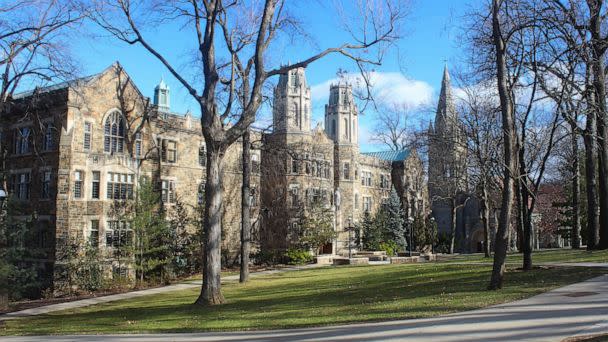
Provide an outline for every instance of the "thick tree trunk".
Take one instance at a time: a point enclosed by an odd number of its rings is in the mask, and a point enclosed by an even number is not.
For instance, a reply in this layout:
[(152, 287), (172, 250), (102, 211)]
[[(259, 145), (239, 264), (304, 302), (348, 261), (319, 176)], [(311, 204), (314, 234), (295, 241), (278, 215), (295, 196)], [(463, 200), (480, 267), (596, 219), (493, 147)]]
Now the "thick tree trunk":
[(604, 66), (606, 40), (604, 39), (602, 29), (604, 19), (602, 14), (603, 0), (587, 0), (590, 15), (589, 30), (591, 37), (592, 61), (593, 85), (595, 92), (595, 99), (597, 118), (599, 154), (599, 205), (600, 213), (599, 218), (600, 226), (598, 249), (608, 249), (608, 183), (606, 177), (608, 174), (608, 130), (606, 126), (607, 122), (606, 85), (606, 80)]
[(500, 219), (496, 234), (494, 259), (492, 275), (488, 288), (493, 290), (502, 288), (505, 269), (505, 265), (508, 243), (508, 233), (513, 201), (513, 175), (516, 170), (515, 137), (515, 129), (514, 116), (511, 98), (507, 85), (505, 43), (502, 38), (500, 19), (500, 4), (499, 0), (493, 0), (492, 7), (492, 17), (493, 39), (495, 47), (497, 78), (497, 86), (499, 94), (501, 108), (502, 126), (504, 142), (504, 167), (502, 195)]
[[(597, 171), (596, 148), (596, 120), (594, 111), (589, 111), (587, 114), (584, 138), (585, 152), (585, 175), (586, 185), (587, 207), (587, 249), (591, 250), (596, 248), (599, 241), (599, 225), (597, 189)], [(593, 103), (593, 98), (589, 100)]]
[(205, 188), (205, 203), (204, 228), (205, 234), (203, 264), (203, 284), (200, 295), (195, 304), (204, 305), (212, 305), (221, 304), (225, 301), (221, 291), (221, 281), (220, 277), (221, 267), (221, 246), (222, 216), (222, 163), (224, 155), (224, 151), (219, 149), (211, 144), (207, 144), (208, 149), (207, 160), (207, 170)]
[(490, 213), (489, 202), (489, 198), (488, 193), (485, 181), (482, 184), (482, 220), (484, 232), (484, 257), (489, 258), (491, 253), (490, 248), (490, 228), (489, 219)]
[(449, 254), (454, 254), (455, 243), (456, 227), (457, 220), (456, 219), (456, 211), (457, 213), (456, 206), (456, 199), (454, 196), (450, 201), (451, 205), (450, 210), (451, 208), (451, 226), (450, 247)]
[(248, 129), (243, 135), (242, 142), (242, 170), (243, 174), (242, 185), (242, 197), (241, 201), (242, 209), (241, 241), (240, 274), (239, 281), (242, 283), (247, 281), (249, 277), (249, 259), (251, 239), (251, 218), (250, 187), (251, 165), (251, 148), (250, 133)]
[(573, 156), (573, 162), (572, 169), (573, 167), (572, 188), (572, 216), (571, 245), (573, 249), (579, 249), (581, 244), (580, 231), (581, 231), (580, 212), (580, 180), (579, 159), (578, 136), (576, 131), (576, 127), (572, 124), (572, 131), (571, 144)]

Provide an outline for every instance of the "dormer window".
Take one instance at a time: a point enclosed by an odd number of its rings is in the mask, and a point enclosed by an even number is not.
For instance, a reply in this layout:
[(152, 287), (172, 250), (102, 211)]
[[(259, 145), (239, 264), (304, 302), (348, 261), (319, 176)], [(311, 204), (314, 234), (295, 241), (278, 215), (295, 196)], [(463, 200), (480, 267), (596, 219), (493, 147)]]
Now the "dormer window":
[(108, 153), (123, 153), (124, 150), (125, 128), (126, 127), (124, 119), (120, 112), (116, 111), (109, 115), (106, 119), (104, 126), (104, 151)]

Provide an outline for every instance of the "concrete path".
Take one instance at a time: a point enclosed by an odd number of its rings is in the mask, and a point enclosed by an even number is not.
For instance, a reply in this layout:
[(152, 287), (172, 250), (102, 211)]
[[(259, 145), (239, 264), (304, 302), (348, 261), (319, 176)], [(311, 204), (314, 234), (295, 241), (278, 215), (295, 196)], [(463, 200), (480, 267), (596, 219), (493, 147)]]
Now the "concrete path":
[[(4, 314), (0, 315), (0, 322), (6, 320), (49, 313), (69, 309), (81, 308), (97, 304), (106, 303), (126, 299), (136, 298), (142, 296), (158, 294), (194, 288), (201, 286), (201, 280), (193, 280), (176, 284), (166, 286), (105, 296), (91, 298), (43, 306)], [(251, 273), (249, 277), (253, 278), (265, 275), (274, 274), (289, 271), (299, 270), (320, 267), (314, 263), (310, 265), (287, 267), (279, 269)], [(222, 281), (238, 281), (239, 275), (228, 276), (222, 277)]]
[(72, 336), (8, 337), (2, 339), (13, 342), (30, 341), (130, 341), (313, 341), (432, 341), (437, 342), (476, 341), (560, 341), (570, 336), (603, 333), (608, 333), (608, 274), (593, 279), (554, 290), (531, 298), (478, 310), (458, 313), (435, 318), (383, 322), (287, 330), (215, 333), (138, 335)]

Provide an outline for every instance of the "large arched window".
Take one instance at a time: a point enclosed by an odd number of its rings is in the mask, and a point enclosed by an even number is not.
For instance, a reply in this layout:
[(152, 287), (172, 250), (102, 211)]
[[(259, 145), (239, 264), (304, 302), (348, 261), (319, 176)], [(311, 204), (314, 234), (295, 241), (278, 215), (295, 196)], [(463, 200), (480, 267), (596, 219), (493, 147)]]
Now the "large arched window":
[(111, 153), (123, 153), (124, 149), (125, 129), (126, 125), (125, 124), (124, 119), (120, 112), (115, 111), (108, 116), (104, 124), (104, 151)]

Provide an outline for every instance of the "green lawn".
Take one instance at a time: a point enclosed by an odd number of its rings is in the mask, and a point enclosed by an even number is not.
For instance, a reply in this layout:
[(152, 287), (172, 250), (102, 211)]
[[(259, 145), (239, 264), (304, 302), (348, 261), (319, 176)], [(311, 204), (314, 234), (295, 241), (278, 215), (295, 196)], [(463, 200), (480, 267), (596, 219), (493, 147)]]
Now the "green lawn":
[(605, 270), (581, 268), (560, 268), (538, 269), (528, 272), (509, 270), (504, 290), (492, 292), (485, 290), (490, 272), (489, 266), (442, 263), (348, 267), (334, 267), (288, 272), (255, 278), (245, 285), (230, 281), (224, 285), (224, 293), (228, 302), (222, 306), (200, 307), (192, 305), (199, 292), (198, 288), (189, 290), (144, 297), (30, 318), (8, 321), (0, 327), (0, 334), (75, 334), (192, 332), (196, 331), (266, 329), (328, 325), (333, 324), (435, 316), (457, 311), (469, 310), (528, 297), (567, 284), (577, 282), (602, 274)]
[[(532, 256), (533, 263), (537, 264), (539, 263), (558, 262), (563, 263), (586, 262), (593, 262), (608, 263), (608, 250), (594, 251), (589, 251), (582, 249), (578, 250), (568, 249), (557, 249), (553, 250), (547, 250), (533, 251)], [(445, 261), (450, 262), (492, 262), (492, 258), (484, 258), (483, 254), (471, 254), (469, 255), (460, 255), (452, 257), (448, 256), (444, 257)], [(522, 263), (522, 253), (509, 253), (507, 259), (507, 263)]]

